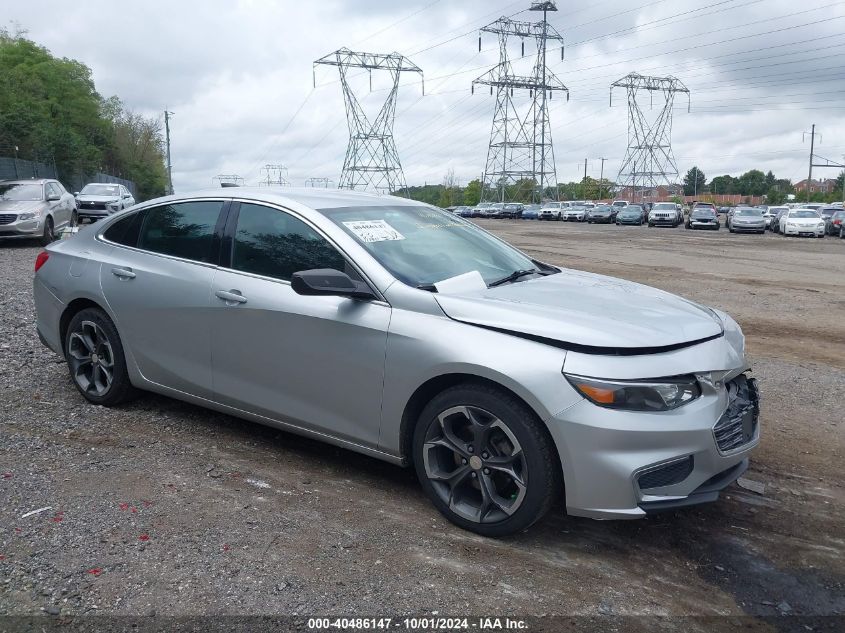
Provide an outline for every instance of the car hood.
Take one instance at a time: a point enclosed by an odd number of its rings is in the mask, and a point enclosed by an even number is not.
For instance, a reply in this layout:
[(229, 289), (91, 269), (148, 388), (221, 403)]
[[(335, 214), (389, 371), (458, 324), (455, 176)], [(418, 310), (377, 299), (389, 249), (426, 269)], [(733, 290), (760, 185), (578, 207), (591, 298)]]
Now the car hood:
[(120, 196), (114, 195), (109, 195), (105, 196), (101, 195), (94, 195), (80, 194), (75, 197), (81, 202), (91, 202), (104, 203), (118, 201)]
[(39, 210), (46, 204), (42, 201), (20, 201), (0, 200), (0, 212), (7, 213), (15, 213), (19, 214), (29, 212), (34, 212)]
[(605, 276), (563, 268), (561, 273), (517, 282), (484, 290), (436, 294), (435, 298), (447, 316), (457, 321), (558, 342), (566, 346), (601, 353), (601, 348), (612, 348), (616, 353), (634, 350), (681, 346), (721, 335), (723, 331), (722, 323), (711, 310), (672, 294), (640, 284)]
[(820, 218), (786, 218), (786, 222), (811, 225), (816, 225), (824, 221)]

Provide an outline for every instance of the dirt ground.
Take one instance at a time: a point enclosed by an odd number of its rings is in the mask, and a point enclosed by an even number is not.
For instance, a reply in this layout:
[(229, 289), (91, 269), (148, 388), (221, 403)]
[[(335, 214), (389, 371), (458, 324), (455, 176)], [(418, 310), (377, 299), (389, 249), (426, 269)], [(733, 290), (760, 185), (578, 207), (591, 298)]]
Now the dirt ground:
[(501, 540), (485, 539), (451, 526), (424, 498), (411, 472), (359, 455), (158, 396), (147, 395), (129, 405), (111, 410), (87, 404), (71, 385), (64, 363), (38, 343), (30, 285), (37, 246), (0, 243), (0, 615), (301, 614), (696, 615), (845, 615), (845, 415), (845, 239), (818, 240), (653, 228), (490, 220), (481, 223), (534, 256), (554, 264), (608, 274), (659, 287), (730, 312), (744, 328), (755, 373), (763, 390), (762, 439), (746, 477), (765, 486), (762, 495), (733, 485), (716, 504), (629, 522), (602, 522), (566, 517), (560, 507), (527, 533)]

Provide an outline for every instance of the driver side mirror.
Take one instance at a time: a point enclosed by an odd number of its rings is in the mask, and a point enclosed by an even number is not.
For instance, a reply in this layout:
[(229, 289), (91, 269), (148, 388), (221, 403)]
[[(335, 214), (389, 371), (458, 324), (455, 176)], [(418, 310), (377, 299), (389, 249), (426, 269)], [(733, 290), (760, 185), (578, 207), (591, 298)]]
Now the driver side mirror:
[(61, 198), (61, 196), (54, 194), (49, 194), (46, 199), (46, 200), (51, 202), (54, 201), (59, 201)]
[(375, 299), (375, 295), (365, 283), (353, 280), (345, 273), (332, 269), (315, 269), (293, 273), (291, 281), (292, 289), (298, 294), (308, 296), (341, 296), (359, 299)]

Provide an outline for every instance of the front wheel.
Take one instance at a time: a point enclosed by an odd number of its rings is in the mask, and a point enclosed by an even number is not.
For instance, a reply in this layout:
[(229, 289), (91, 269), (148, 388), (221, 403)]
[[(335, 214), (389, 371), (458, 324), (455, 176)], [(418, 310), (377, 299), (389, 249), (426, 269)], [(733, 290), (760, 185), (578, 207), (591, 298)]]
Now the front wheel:
[(113, 323), (106, 313), (97, 308), (87, 308), (75, 314), (69, 325), (65, 341), (65, 354), (74, 385), (84, 397), (92, 403), (104, 406), (114, 406), (132, 398), (137, 393), (129, 379), (122, 344), (118, 333)]
[(48, 216), (45, 221), (43, 232), (40, 242), (42, 246), (46, 246), (55, 241), (55, 237), (53, 219)]
[(551, 439), (532, 410), (510, 394), (485, 385), (465, 384), (447, 389), (432, 400), (421, 414), (413, 437), (413, 457), (416, 471), (424, 491), (443, 515), (458, 526), (485, 536), (505, 536), (528, 528), (547, 512), (560, 491), (560, 468)]

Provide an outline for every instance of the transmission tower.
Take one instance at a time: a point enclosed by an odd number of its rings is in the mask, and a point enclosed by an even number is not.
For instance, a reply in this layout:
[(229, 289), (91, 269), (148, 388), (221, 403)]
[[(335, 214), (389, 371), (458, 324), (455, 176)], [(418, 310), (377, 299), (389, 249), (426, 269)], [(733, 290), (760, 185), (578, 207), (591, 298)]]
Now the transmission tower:
[(305, 180), (305, 187), (325, 188), (329, 188), (331, 183), (333, 183), (333, 179), (322, 177), (313, 177)]
[[(675, 94), (686, 93), (688, 100), (688, 112), (690, 105), (690, 92), (682, 82), (674, 77), (648, 77), (632, 73), (611, 84), (610, 92), (611, 102), (614, 87), (627, 89), (628, 115), (628, 147), (616, 183), (630, 189), (632, 198), (639, 190), (641, 197), (646, 189), (653, 189), (661, 185), (676, 185), (679, 174), (671, 146), (672, 117)], [(651, 107), (653, 107), (655, 93), (659, 93), (663, 101), (661, 109), (657, 117), (650, 120), (644, 114), (638, 101), (638, 94), (641, 90), (648, 93)]]
[(259, 182), (259, 186), (290, 186), (291, 184), (286, 178), (288, 171), (286, 166), (279, 164), (268, 164), (261, 168), (262, 176), (261, 180)]
[(234, 174), (220, 174), (212, 178), (212, 182), (222, 187), (233, 187), (242, 186), (244, 182), (244, 179), (238, 175)]
[[(503, 201), (519, 194), (518, 188), (527, 184), (531, 187), (531, 200), (537, 202), (550, 190), (554, 198), (558, 198), (556, 173), (547, 101), (555, 91), (565, 92), (568, 100), (570, 91), (546, 66), (547, 44), (549, 40), (560, 42), (563, 60), (563, 37), (547, 21), (547, 11), (557, 11), (554, 1), (532, 2), (530, 11), (543, 11), (543, 19), (539, 22), (522, 22), (503, 17), (482, 28), (482, 32), (497, 34), (499, 43), (499, 64), (472, 82), (473, 93), (476, 85), (488, 85), (492, 94), (495, 87), (497, 96), (482, 189), (482, 198)], [(508, 53), (508, 41), (510, 37), (522, 38), (522, 57), (525, 56), (525, 38), (535, 39), (537, 51), (535, 63), (529, 75), (515, 75)], [(529, 108), (522, 115), (514, 100), (514, 90), (528, 90), (531, 101)]]
[[(315, 61), (314, 65), (332, 65), (338, 67), (345, 103), (349, 133), (349, 142), (338, 188), (354, 189), (371, 187), (377, 191), (387, 193), (408, 190), (393, 137), (393, 129), (400, 74), (404, 72), (417, 72), (422, 76), (422, 70), (405, 57), (395, 52), (390, 54), (380, 54), (353, 52), (346, 48), (342, 48)], [(349, 71), (353, 68), (367, 69), (370, 76), (370, 89), (372, 89), (372, 70), (385, 70), (391, 73), (392, 87), (375, 120), (371, 122), (364, 112), (349, 82)]]

